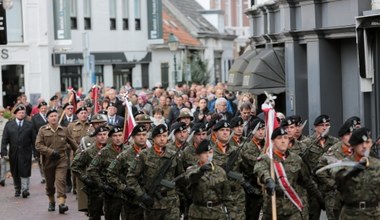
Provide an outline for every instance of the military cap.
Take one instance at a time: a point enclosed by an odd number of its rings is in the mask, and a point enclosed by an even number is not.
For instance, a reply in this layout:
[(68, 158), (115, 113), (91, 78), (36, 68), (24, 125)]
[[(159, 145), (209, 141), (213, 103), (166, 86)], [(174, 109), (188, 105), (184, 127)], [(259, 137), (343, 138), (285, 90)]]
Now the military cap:
[(338, 137), (342, 137), (347, 134), (352, 132), (353, 130), (353, 126), (352, 126), (350, 121), (346, 121), (340, 128), (338, 132)]
[(191, 131), (195, 133), (194, 134), (207, 131), (208, 129), (207, 124), (203, 122), (199, 123), (196, 123), (193, 127)]
[(96, 114), (92, 116), (91, 119), (91, 123), (98, 123), (107, 122), (108, 120), (107, 121), (107, 116), (103, 114)]
[(287, 117), (283, 120), (281, 122), (281, 127), (283, 127), (288, 126), (293, 124), (297, 125), (297, 121), (293, 116), (289, 116)]
[(62, 110), (66, 109), (68, 106), (72, 106), (74, 105), (70, 102), (66, 103), (65, 103), (62, 108), (64, 109)]
[(230, 124), (231, 128), (233, 128), (243, 125), (243, 119), (239, 116), (235, 116), (237, 117), (232, 118)]
[(38, 104), (38, 108), (42, 107), (43, 106), (47, 106), (48, 104), (44, 101), (43, 101)]
[(90, 108), (94, 107), (93, 106), (93, 104), (91, 103), (87, 103), (86, 102), (85, 107)]
[(113, 128), (112, 126), (112, 130), (111, 128), (108, 135), (111, 137), (114, 133), (123, 132), (123, 128), (122, 127), (114, 126)]
[(15, 108), (13, 113), (16, 114), (18, 111), (23, 110), (25, 111), (26, 109), (24, 105), (21, 104), (19, 105)]
[(354, 130), (349, 140), (349, 142), (351, 146), (355, 146), (360, 144), (366, 141), (371, 138), (371, 133), (369, 129), (364, 127)]
[(95, 136), (100, 132), (110, 131), (109, 130), (109, 128), (105, 126), (99, 126), (101, 127), (97, 127), (94, 132), (90, 135), (90, 137), (94, 137)]
[(111, 106), (116, 108), (116, 103), (114, 102), (109, 102), (109, 103), (107, 107), (107, 108), (111, 107)]
[(330, 119), (328, 115), (321, 115), (319, 116), (315, 119), (314, 124), (316, 126), (322, 123), (330, 122)]
[(353, 116), (349, 118), (345, 121), (348, 122), (349, 122), (352, 127), (354, 127), (361, 124), (361, 119), (357, 116)]
[(135, 119), (136, 123), (152, 123), (152, 120), (151, 120), (149, 115), (145, 114), (140, 114), (136, 116)]
[(199, 144), (195, 151), (196, 155), (197, 153), (198, 155), (203, 153), (206, 152), (210, 151), (213, 148), (210, 145), (210, 141), (206, 139), (204, 140), (202, 140)]
[(297, 126), (301, 125), (302, 124), (302, 120), (300, 115), (295, 115), (291, 116), (293, 117), (295, 121)]
[(214, 125), (213, 130), (216, 131), (220, 130), (222, 128), (231, 128), (231, 127), (230, 123), (226, 120), (221, 120), (219, 121)]
[(152, 134), (152, 138), (156, 137), (157, 135), (162, 134), (168, 131), (167, 126), (163, 124), (159, 124), (161, 125), (158, 125), (153, 129)]
[(86, 111), (87, 113), (87, 110), (85, 106), (83, 106), (81, 107), (76, 110), (76, 114), (78, 114), (83, 111)]
[(274, 140), (276, 137), (281, 136), (287, 134), (287, 132), (281, 127), (277, 127), (279, 128), (274, 129), (272, 134), (271, 136), (271, 140)]
[(139, 124), (141, 125), (136, 125), (132, 131), (131, 134), (131, 136), (135, 136), (136, 135), (140, 132), (147, 132), (146, 127), (145, 129), (145, 125), (143, 125)]
[(145, 114), (143, 111), (139, 110), (137, 112), (133, 114), (133, 116), (135, 119), (138, 115)]
[(46, 114), (46, 118), (48, 118), (48, 116), (52, 113), (57, 113), (59, 112), (55, 109), (52, 109), (48, 110)]
[(189, 119), (193, 120), (193, 117), (190, 112), (186, 111), (181, 111), (179, 115), (176, 120), (177, 121), (178, 121), (182, 118), (191, 118)]
[(106, 110), (101, 110), (97, 112), (99, 113), (97, 114), (106, 115), (108, 114)]
[(252, 130), (256, 128), (257, 124), (261, 123), (260, 124), (259, 126), (258, 129), (263, 128), (265, 127), (265, 123), (264, 120), (260, 119), (261, 118), (257, 118), (253, 120), (250, 124), (250, 129), (252, 129)]
[(57, 95), (53, 95), (50, 99), (50, 101), (53, 101), (58, 99), (58, 96)]
[(182, 122), (177, 122), (172, 124), (170, 132), (173, 132), (173, 130), (175, 134), (176, 132), (185, 130), (187, 127), (186, 123)]

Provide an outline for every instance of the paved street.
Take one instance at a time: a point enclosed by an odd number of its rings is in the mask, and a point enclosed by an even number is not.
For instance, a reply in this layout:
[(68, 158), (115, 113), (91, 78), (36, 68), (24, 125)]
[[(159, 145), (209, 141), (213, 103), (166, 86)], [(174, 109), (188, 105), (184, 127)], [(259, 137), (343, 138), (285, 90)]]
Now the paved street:
[(67, 220), (70, 219), (81, 220), (88, 219), (82, 212), (77, 212), (77, 204), (75, 196), (71, 192), (67, 196), (67, 204), (69, 207), (69, 211), (64, 215), (58, 214), (58, 206), (55, 212), (47, 212), (48, 204), (48, 200), (45, 194), (44, 184), (39, 183), (41, 180), (37, 165), (38, 164), (33, 164), (30, 188), (31, 196), (26, 199), (19, 197), (14, 197), (14, 190), (12, 180), (11, 178), (6, 180), (6, 187), (0, 187), (0, 219), (24, 220), (28, 219), (33, 220), (42, 220), (53, 219), (58, 220), (63, 219)]

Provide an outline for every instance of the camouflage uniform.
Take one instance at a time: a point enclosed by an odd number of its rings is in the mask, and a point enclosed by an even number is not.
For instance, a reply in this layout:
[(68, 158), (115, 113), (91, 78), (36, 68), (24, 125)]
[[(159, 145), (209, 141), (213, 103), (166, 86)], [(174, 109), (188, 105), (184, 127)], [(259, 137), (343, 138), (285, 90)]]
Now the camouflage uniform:
[[(321, 146), (321, 145), (318, 141), (315, 135), (314, 135), (303, 141), (307, 147), (305, 151), (302, 154), (302, 158), (307, 166), (312, 176), (314, 181), (319, 185), (319, 184), (316, 177), (315, 178), (314, 172), (316, 171), (316, 167), (322, 155), (327, 152), (328, 149), (339, 141), (337, 138), (330, 136), (326, 136), (324, 146)], [(309, 208), (309, 216), (310, 220), (319, 220), (322, 207), (322, 203), (321, 205), (318, 201), (317, 202), (315, 197), (309, 196), (308, 195), (309, 201), (308, 200)]]
[[(230, 177), (228, 177), (231, 191), (231, 195), (233, 203), (236, 209), (236, 219), (245, 219), (245, 192), (241, 184), (242, 184), (243, 179), (236, 180)], [(237, 150), (237, 148), (228, 144), (226, 148), (226, 152), (224, 153), (213, 143), (215, 142), (211, 142), (211, 145), (214, 151), (213, 158), (213, 162), (214, 160), (215, 164), (224, 168), (225, 168), (228, 160), (232, 153)], [(241, 168), (242, 159), (241, 157), (241, 153), (240, 151), (238, 158), (234, 163), (232, 166), (230, 171), (233, 171), (241, 174), (242, 169)], [(229, 175), (227, 172), (227, 176)]]
[(236, 219), (236, 211), (232, 201), (229, 183), (225, 171), (220, 166), (214, 165), (212, 170), (204, 173), (201, 172), (198, 165), (193, 165), (195, 166), (189, 167), (190, 172), (187, 173), (187, 179), (190, 183), (190, 188), (193, 202), (190, 206), (189, 211), (189, 219), (193, 220), (208, 219), (226, 219), (227, 212), (231, 218)]
[[(310, 197), (322, 198), (319, 192), (311, 178), (306, 167), (301, 158), (297, 155), (291, 152), (287, 151), (285, 154), (286, 158), (283, 159), (274, 154), (274, 160), (283, 164), (286, 174), (288, 180), (290, 184), (301, 198), (303, 205), (306, 201), (303, 199), (301, 187), (302, 188), (306, 189)], [(290, 220), (298, 220), (303, 219), (302, 213), (298, 209), (285, 194), (284, 190), (280, 187), (277, 176), (275, 177), (276, 187), (275, 189), (276, 195), (277, 219)], [(254, 169), (254, 173), (259, 179), (261, 183), (265, 183), (267, 179), (271, 178), (270, 171), (270, 159), (268, 155), (262, 154), (260, 158), (256, 164)], [(272, 211), (271, 204), (271, 196), (268, 195), (264, 197), (264, 205), (263, 210), (264, 216), (264, 220), (268, 219), (272, 219), (271, 215)]]
[[(110, 185), (117, 190), (122, 193), (128, 186), (126, 181), (126, 177), (128, 173), (129, 168), (134, 161), (138, 153), (133, 146), (128, 146), (127, 149), (122, 152), (117, 156), (115, 160), (112, 161), (107, 170), (107, 180)], [(123, 199), (123, 208), (122, 206), (123, 212), (122, 219), (143, 219), (143, 209), (139, 205), (135, 198), (129, 198), (127, 195), (121, 194), (121, 196)]]
[[(131, 188), (135, 190), (137, 198), (140, 198), (149, 188), (154, 181), (160, 169), (160, 168), (176, 153), (168, 148), (166, 148), (162, 155), (158, 155), (155, 151), (154, 147), (144, 150), (139, 154), (136, 157), (129, 169), (127, 176), (127, 183)], [(179, 198), (175, 189), (171, 189), (163, 186), (158, 188), (161, 193), (162, 197), (159, 201), (154, 195), (150, 195), (154, 200), (153, 208), (144, 210), (144, 219), (148, 220), (157, 219), (157, 220), (161, 219), (170, 220), (170, 219), (177, 220), (180, 218), (179, 203)], [(165, 180), (171, 180), (180, 174), (184, 172), (183, 167), (179, 162), (178, 158), (174, 158), (168, 171), (165, 175)], [(146, 184), (141, 186), (140, 182), (144, 183)], [(143, 179), (140, 181), (141, 175)]]
[[(87, 211), (87, 209), (80, 207), (85, 207), (79, 202), (85, 203), (88, 196), (88, 203), (87, 205), (90, 219), (100, 219), (100, 216), (104, 213), (102, 212), (103, 206), (103, 199), (99, 196), (100, 192), (95, 190), (96, 189), (91, 189), (86, 186), (84, 189), (88, 194), (87, 195), (83, 193), (81, 188), (78, 194), (78, 201), (79, 211)], [(72, 171), (79, 177), (77, 178), (83, 183), (88, 176), (86, 171), (88, 167), (93, 159), (98, 153), (100, 148), (94, 144), (82, 152), (76, 154), (73, 161), (72, 166)]]
[[(379, 171), (380, 163), (379, 159), (369, 156), (369, 166), (362, 170), (352, 170), (352, 168), (343, 169), (337, 172), (336, 177), (337, 188), (341, 194), (344, 204), (340, 215), (340, 219), (345, 220), (376, 220), (380, 219), (380, 209), (379, 205), (380, 201), (380, 169)], [(350, 156), (349, 159), (354, 161), (354, 156)]]
[[(342, 207), (341, 196), (338, 190), (337, 192), (335, 179), (331, 171), (332, 170), (327, 170), (317, 174), (317, 175), (320, 188), (323, 194), (326, 208), (326, 214), (329, 220), (334, 220), (338, 219)], [(342, 142), (338, 142), (329, 149), (321, 158), (316, 168), (316, 170), (343, 159), (349, 156), (344, 151), (343, 153)]]
[(259, 215), (263, 204), (263, 200), (262, 187), (258, 184), (257, 177), (253, 172), (256, 163), (261, 153), (263, 153), (264, 145), (263, 141), (260, 143), (252, 140), (244, 145), (241, 151), (242, 161), (242, 169), (244, 177), (254, 188), (254, 193), (250, 195), (248, 193), (246, 196), (246, 219), (259, 219)]
[(185, 169), (196, 164), (198, 159), (195, 153), (195, 151), (196, 147), (192, 144), (188, 146), (183, 150), (183, 164)]
[(117, 157), (119, 153), (123, 150), (124, 146), (115, 146), (112, 144), (108, 144), (107, 146), (101, 149), (91, 162), (87, 170), (87, 174), (91, 180), (94, 180), (95, 184), (99, 190), (104, 190), (104, 211), (105, 219), (119, 219), (120, 217), (122, 206), (122, 199), (120, 199), (120, 193), (115, 193), (115, 189), (110, 186), (107, 181), (107, 169), (113, 160)]

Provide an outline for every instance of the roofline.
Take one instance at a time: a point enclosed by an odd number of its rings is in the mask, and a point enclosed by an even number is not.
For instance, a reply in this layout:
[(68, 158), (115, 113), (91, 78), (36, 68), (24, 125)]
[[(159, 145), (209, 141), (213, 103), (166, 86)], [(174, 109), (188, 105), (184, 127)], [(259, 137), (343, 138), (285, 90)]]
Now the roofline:
[(198, 32), (197, 34), (197, 38), (214, 38), (226, 40), (233, 40), (237, 38), (238, 36), (236, 35), (220, 33), (210, 32)]

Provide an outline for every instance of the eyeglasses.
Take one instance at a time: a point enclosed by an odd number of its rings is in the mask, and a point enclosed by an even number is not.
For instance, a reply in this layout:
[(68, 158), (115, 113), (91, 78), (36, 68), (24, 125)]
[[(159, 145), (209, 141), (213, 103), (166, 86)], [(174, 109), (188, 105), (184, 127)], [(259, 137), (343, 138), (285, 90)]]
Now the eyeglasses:
[(65, 109), (71, 110), (75, 109), (73, 107), (69, 107)]

